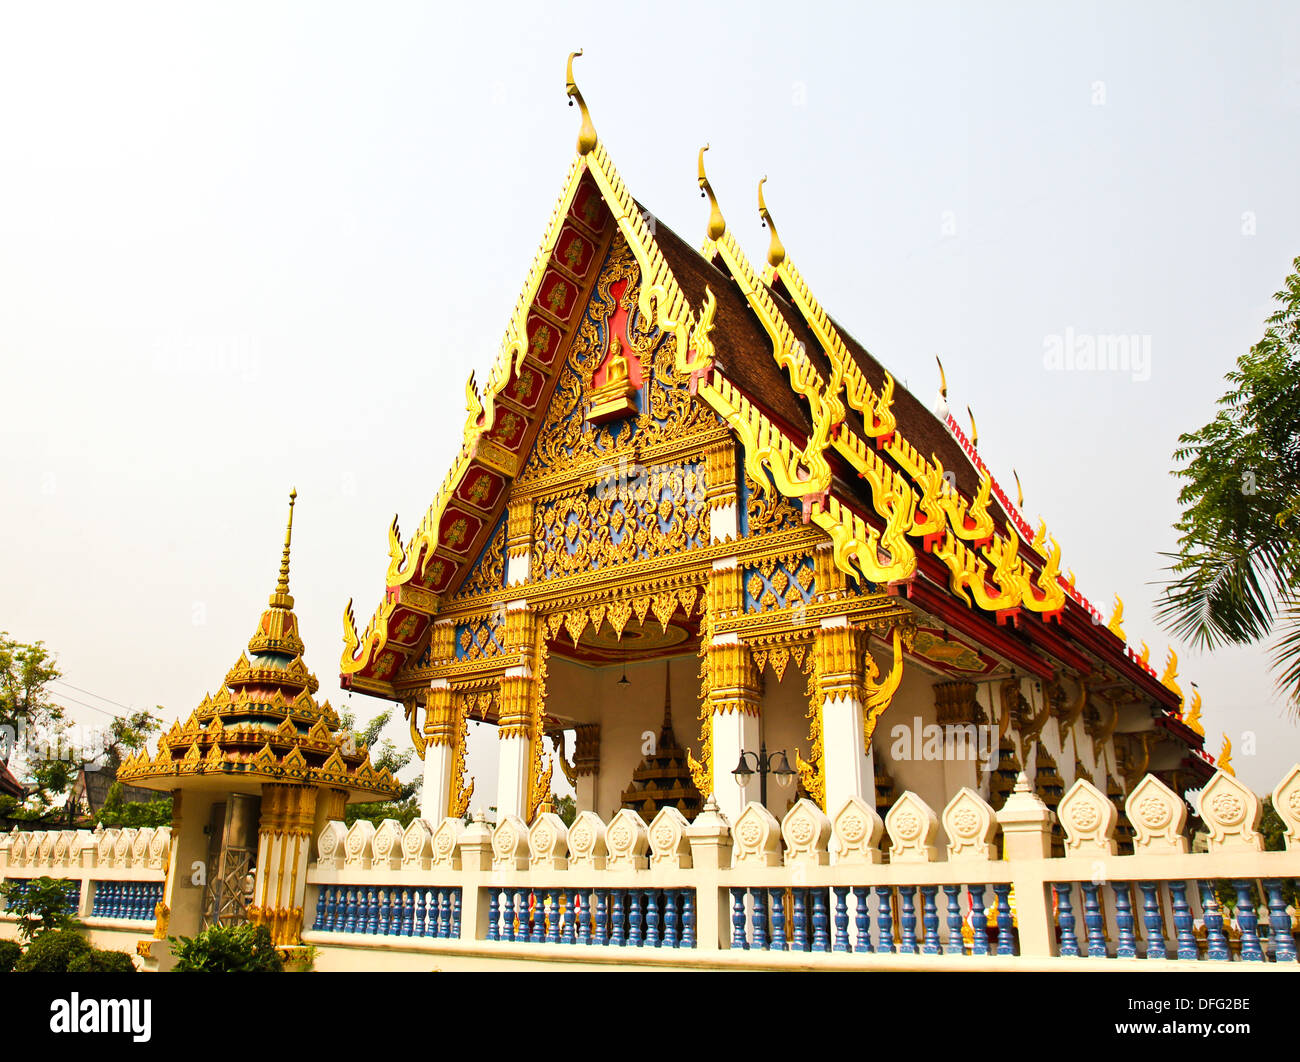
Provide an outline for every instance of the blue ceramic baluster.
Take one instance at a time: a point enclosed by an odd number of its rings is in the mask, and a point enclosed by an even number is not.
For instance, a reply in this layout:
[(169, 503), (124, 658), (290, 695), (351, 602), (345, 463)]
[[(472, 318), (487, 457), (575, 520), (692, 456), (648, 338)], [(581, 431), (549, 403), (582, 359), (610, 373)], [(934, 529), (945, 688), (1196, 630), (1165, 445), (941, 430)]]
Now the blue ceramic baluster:
[(575, 930), (576, 910), (576, 890), (562, 890), (561, 894), (564, 899), (566, 908), (563, 920), (563, 930), (561, 938), (562, 943), (571, 945), (577, 942)]
[(325, 927), (329, 891), (329, 887), (325, 886), (320, 889), (318, 893), (317, 907), (316, 914), (312, 928), (313, 931), (322, 931)]
[(753, 900), (752, 933), (752, 947), (756, 950), (769, 950), (769, 943), (767, 931), (768, 920), (765, 889), (759, 888), (752, 890)]
[(1177, 958), (1181, 960), (1197, 960), (1198, 950), (1193, 930), (1193, 919), (1186, 895), (1186, 883), (1181, 881), (1169, 881), (1168, 886), (1171, 897), (1177, 944)]
[(644, 943), (643, 934), (643, 919), (642, 904), (645, 894), (645, 890), (633, 889), (628, 891), (628, 899), (630, 906), (630, 933), (628, 942), (629, 946), (642, 947)]
[(899, 954), (917, 954), (917, 948), (915, 935), (916, 917), (914, 909), (914, 886), (900, 886), (899, 891), (901, 911), (900, 915), (901, 937), (899, 948)]
[[(769, 950), (780, 951), (786, 951), (786, 928), (784, 894), (784, 890), (771, 890), (770, 905), (772, 930), (768, 945)], [(756, 896), (761, 893), (766, 897), (766, 890), (755, 890)]]
[(931, 885), (920, 886), (923, 899), (922, 914), (922, 921), (924, 932), (924, 939), (922, 949), (922, 954), (933, 955), (942, 954), (938, 929), (939, 921), (936, 902), (937, 886)]
[(1058, 923), (1060, 930), (1059, 955), (1069, 957), (1080, 957), (1080, 951), (1075, 932), (1075, 920), (1071, 902), (1072, 883), (1054, 883), (1052, 887), (1056, 894)]
[(355, 890), (348, 888), (346, 891), (345, 914), (343, 925), (343, 931), (349, 933), (354, 932), (356, 927), (356, 915), (357, 911), (356, 896)]
[(894, 949), (893, 932), (892, 892), (889, 886), (875, 886), (878, 904), (877, 922), (878, 940), (877, 952), (885, 954), (892, 954)]
[(451, 925), (450, 934), (453, 939), (460, 939), (460, 924), (461, 890), (455, 887), (451, 892)]
[(994, 884), (993, 889), (998, 902), (997, 925), (998, 932), (997, 955), (1014, 955), (1013, 917), (1011, 912), (1009, 895), (1011, 886), (1007, 884)]
[(377, 888), (367, 888), (366, 893), (366, 934), (371, 935), (377, 935), (379, 927), (379, 901)]
[(683, 948), (695, 948), (695, 920), (694, 901), (695, 893), (693, 889), (683, 890), (682, 937), (681, 943)]
[(1134, 919), (1131, 907), (1131, 897), (1129, 884), (1120, 882), (1112, 885), (1115, 901), (1118, 932), (1118, 940), (1116, 954), (1118, 958), (1136, 958), (1136, 941), (1134, 933)]
[(1232, 883), (1237, 894), (1238, 902), (1236, 910), (1238, 923), (1241, 934), (1241, 956), (1243, 961), (1265, 961), (1258, 933), (1258, 917), (1251, 896), (1252, 883), (1247, 880), (1234, 880)]
[(1107, 958), (1107, 950), (1104, 932), (1104, 918), (1098, 894), (1099, 885), (1095, 882), (1080, 882), (1084, 900), (1084, 915), (1088, 944), (1088, 957)]
[(1267, 903), (1271, 930), (1270, 939), (1272, 954), (1275, 962), (1297, 962), (1297, 951), (1291, 929), (1291, 920), (1286, 910), (1286, 904), (1281, 881), (1275, 880), (1265, 880), (1263, 884), (1267, 897)]
[(1143, 921), (1147, 938), (1146, 959), (1162, 959), (1167, 958), (1163, 930), (1163, 918), (1160, 906), (1158, 892), (1159, 886), (1158, 882), (1139, 882), (1139, 889), (1143, 898)]
[(870, 914), (868, 904), (870, 892), (869, 887), (861, 886), (853, 886), (853, 892), (855, 899), (855, 920), (856, 938), (853, 951), (857, 953), (869, 953), (873, 951), (870, 935)]
[(389, 887), (381, 890), (381, 894), (378, 926), (381, 935), (391, 935), (391, 924), (392, 910), (391, 897), (392, 891)]
[(960, 885), (944, 885), (943, 889), (946, 899), (946, 918), (948, 937), (947, 954), (963, 955), (965, 951), (962, 933), (962, 916), (960, 908)]
[(645, 890), (647, 905), (647, 915), (646, 920), (645, 943), (652, 947), (660, 947), (660, 917), (658, 907), (658, 899), (660, 890), (656, 889)]
[(745, 931), (745, 889), (733, 888), (731, 892), (732, 898), (732, 924), (731, 945), (732, 949), (748, 950), (749, 946)]
[(679, 894), (678, 890), (670, 889), (665, 891), (665, 927), (664, 934), (666, 946), (676, 949), (680, 946), (679, 935), (679, 920), (677, 908)]
[(615, 888), (612, 892), (612, 928), (610, 944), (614, 946), (622, 946), (626, 943), (625, 932), (624, 903), (624, 890)]
[(486, 940), (495, 941), (500, 939), (500, 932), (498, 926), (498, 921), (500, 916), (499, 891), (494, 887), (489, 890), (489, 923)]
[(512, 920), (514, 927), (512, 935), (509, 939), (515, 942), (531, 942), (530, 923), (529, 896), (521, 889), (516, 889), (514, 895), (513, 915)]
[(609, 942), (607, 928), (607, 909), (606, 905), (607, 891), (599, 888), (596, 892), (596, 943), (601, 946), (607, 946)]
[(814, 951), (825, 952), (830, 951), (830, 928), (828, 890), (824, 888), (817, 888), (812, 891), (812, 924), (813, 928), (812, 945)]
[(835, 886), (833, 889), (835, 898), (834, 917), (834, 938), (832, 948), (833, 952), (850, 952), (850, 945), (848, 931), (849, 918), (847, 907), (848, 887)]

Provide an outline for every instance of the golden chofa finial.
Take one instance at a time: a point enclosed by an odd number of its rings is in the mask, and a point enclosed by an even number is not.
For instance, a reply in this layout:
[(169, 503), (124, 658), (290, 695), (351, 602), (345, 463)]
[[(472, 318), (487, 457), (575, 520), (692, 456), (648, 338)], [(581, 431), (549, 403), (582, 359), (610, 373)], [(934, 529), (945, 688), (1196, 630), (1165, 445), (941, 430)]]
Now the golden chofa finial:
[(293, 599), (289, 593), (289, 580), (291, 543), (293, 512), (297, 494), (296, 489), (291, 489), (289, 500), (289, 512), (285, 540), (276, 588), (269, 600), (269, 604), (274, 607), (293, 608)]
[(978, 435), (976, 421), (974, 415), (968, 405), (967, 410), (971, 425), (970, 440), (972, 448), (978, 448)]
[(1221, 750), (1217, 759), (1216, 766), (1218, 770), (1235, 777), (1235, 770), (1232, 765), (1231, 761), (1232, 755), (1232, 744), (1226, 733), (1224, 732)]
[(758, 188), (758, 205), (761, 221), (770, 229), (770, 241), (767, 256), (767, 260), (770, 266), (775, 269), (783, 262), (786, 255), (785, 248), (780, 240), (775, 226), (764, 200), (762, 188), (767, 178), (766, 176), (759, 181)]
[(1024, 496), (1022, 486), (1018, 476), (1018, 472), (1013, 468), (1013, 474), (1017, 487), (1017, 507), (1023, 511), (1024, 506)]
[(936, 354), (936, 362), (938, 366), (940, 377), (940, 396), (946, 400), (948, 395), (948, 389), (946, 381), (946, 377), (941, 360)]
[(577, 152), (584, 156), (596, 148), (597, 136), (588, 108), (574, 79), (573, 68), (573, 60), (583, 54), (582, 48), (568, 55), (566, 93), (570, 97), (569, 106), (576, 100), (580, 110), (582, 119), (577, 142)]
[(717, 241), (723, 236), (726, 230), (726, 224), (713, 191), (707, 177), (704, 166), (704, 152), (710, 149), (710, 145), (706, 144), (700, 149), (698, 157), (698, 184), (702, 191), (702, 197), (707, 196), (710, 202), (710, 214), (707, 230), (709, 240)]

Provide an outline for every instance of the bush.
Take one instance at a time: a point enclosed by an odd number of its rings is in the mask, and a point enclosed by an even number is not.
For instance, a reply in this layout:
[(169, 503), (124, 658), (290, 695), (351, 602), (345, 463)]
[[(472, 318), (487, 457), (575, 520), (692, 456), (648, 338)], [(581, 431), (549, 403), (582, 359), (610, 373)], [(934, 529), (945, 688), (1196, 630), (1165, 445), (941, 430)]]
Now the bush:
[(16, 963), (22, 955), (22, 949), (18, 942), (9, 940), (0, 940), (0, 973), (12, 972)]
[(66, 973), (70, 963), (80, 956), (89, 956), (93, 948), (80, 934), (73, 930), (54, 930), (38, 934), (14, 966), (14, 972), (55, 973)]
[(109, 950), (93, 949), (89, 953), (76, 955), (68, 962), (67, 973), (135, 973), (136, 969), (130, 954)]
[(0, 896), (4, 901), (7, 912), (18, 917), (18, 931), (21, 939), (30, 941), (39, 934), (72, 929), (79, 924), (75, 916), (78, 884), (74, 881), (44, 876), (29, 880), (11, 880), (0, 883)]
[(265, 925), (244, 924), (235, 926), (214, 926), (202, 931), (192, 938), (169, 938), (176, 961), (175, 972), (282, 972), (283, 962), (273, 943), (270, 933)]

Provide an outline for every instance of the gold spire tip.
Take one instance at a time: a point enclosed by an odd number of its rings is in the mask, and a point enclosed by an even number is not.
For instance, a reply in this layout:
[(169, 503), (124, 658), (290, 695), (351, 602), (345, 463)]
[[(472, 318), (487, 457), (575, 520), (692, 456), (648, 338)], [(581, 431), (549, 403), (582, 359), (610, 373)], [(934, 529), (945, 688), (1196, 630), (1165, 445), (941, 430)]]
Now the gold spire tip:
[(941, 360), (936, 354), (936, 361), (938, 365), (940, 376), (940, 393), (942, 398), (946, 399), (948, 394), (948, 390), (946, 381), (946, 377)]
[(761, 221), (770, 229), (770, 240), (767, 258), (769, 265), (774, 269), (780, 266), (786, 255), (785, 248), (780, 240), (774, 223), (764, 200), (762, 186), (767, 179), (765, 175), (758, 183), (758, 205)]
[(569, 102), (570, 107), (576, 101), (580, 109), (582, 119), (577, 142), (577, 152), (584, 156), (596, 148), (597, 135), (588, 109), (574, 78), (573, 69), (573, 60), (583, 55), (583, 49), (570, 53), (567, 61), (566, 94), (570, 97)]
[(276, 588), (270, 603), (274, 605), (283, 604), (287, 598), (287, 607), (292, 608), (292, 599), (289, 595), (289, 577), (293, 511), (297, 495), (296, 488), (292, 488), (289, 497), (289, 511), (284, 544)]
[(703, 196), (707, 196), (710, 202), (710, 214), (707, 230), (708, 239), (715, 241), (720, 240), (726, 230), (726, 224), (704, 168), (704, 152), (710, 149), (710, 145), (706, 144), (700, 149), (698, 157), (698, 183)]
[(978, 436), (976, 423), (974, 415), (969, 406), (967, 406), (967, 410), (971, 424), (971, 428), (970, 441), (973, 448), (978, 448)]

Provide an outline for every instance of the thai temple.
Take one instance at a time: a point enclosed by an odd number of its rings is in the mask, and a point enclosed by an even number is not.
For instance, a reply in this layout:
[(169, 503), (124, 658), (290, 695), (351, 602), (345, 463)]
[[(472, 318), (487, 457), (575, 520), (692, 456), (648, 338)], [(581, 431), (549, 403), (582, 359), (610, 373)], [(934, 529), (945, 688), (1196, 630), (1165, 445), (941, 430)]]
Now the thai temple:
[[(568, 62), (567, 93), (581, 120), (575, 155), (494, 362), (469, 382), (461, 447), (413, 535), (392, 524), (382, 596), (364, 629), (344, 610), (342, 688), (402, 706), (424, 774), (419, 818), (343, 824), (346, 801), (390, 799), (396, 787), (343, 732), (305, 664), (288, 586), (289, 539), (271, 603), (221, 690), (120, 771), (122, 779), (176, 795), (172, 829), (38, 843), (15, 833), (0, 850), (0, 873), (20, 877), (37, 865), (77, 866), (88, 914), (100, 895), (148, 885), (133, 913), (145, 967), (168, 968), (168, 937), (227, 921), (265, 921), (285, 948), (313, 945), (319, 969), (446, 969), (684, 965), (734, 967), (1002, 962), (1007, 969), (1136, 957), (1167, 961), (1295, 963), (1296, 914), (1281, 883), (1300, 876), (1300, 766), (1281, 781), (1272, 798), (1288, 829), (1286, 852), (1262, 850), (1259, 798), (1205, 751), (1199, 696), (1185, 697), (1172, 651), (1160, 672), (1128, 643), (1118, 597), (1108, 619), (1077, 590), (1064, 547), (1001, 486), (940, 395), (937, 413), (912, 395), (818, 303), (779, 235), (759, 181), (756, 207), (770, 238), (761, 262), (741, 250), (699, 158), (698, 183), (709, 210), (699, 246), (678, 236), (634, 198), (610, 159)], [(470, 722), (496, 727), (496, 792), (480, 792), (466, 745)], [(577, 796), (571, 825), (553, 810), (561, 774)], [(196, 862), (209, 868), (202, 888), (190, 882)]]

